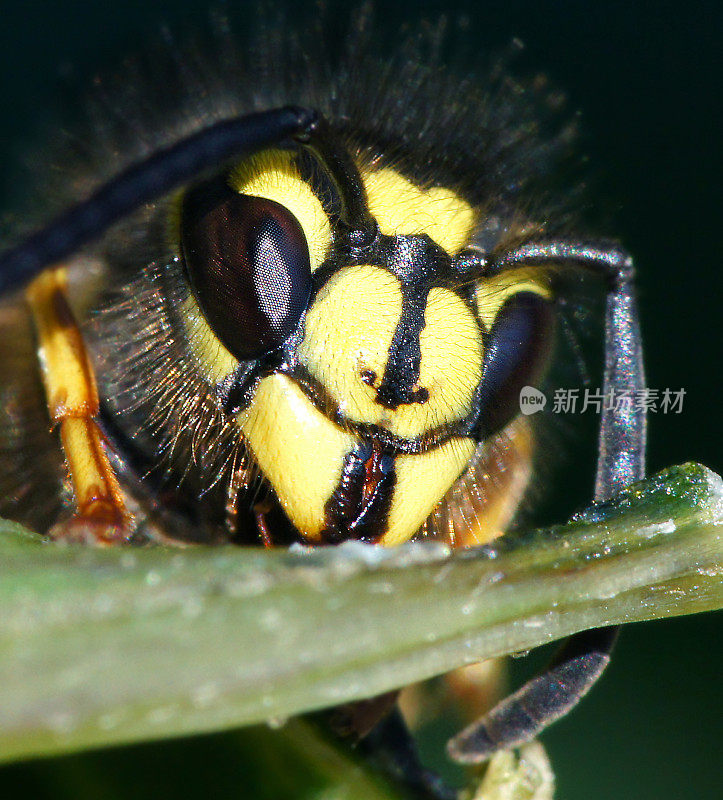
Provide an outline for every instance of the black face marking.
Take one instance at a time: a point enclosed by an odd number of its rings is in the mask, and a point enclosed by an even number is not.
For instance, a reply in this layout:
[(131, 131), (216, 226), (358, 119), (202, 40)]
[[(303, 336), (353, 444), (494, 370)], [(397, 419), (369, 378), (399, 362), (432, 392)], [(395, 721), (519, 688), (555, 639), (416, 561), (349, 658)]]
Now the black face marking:
[(325, 508), (326, 526), (321, 535), (325, 543), (334, 544), (351, 539), (374, 543), (385, 529), (396, 481), (393, 456), (385, 452), (378, 442), (364, 442), (347, 455), (340, 481)]
[[(330, 256), (312, 275), (311, 306), (329, 279), (345, 268), (360, 265), (370, 265), (385, 269), (399, 279), (402, 296), (402, 312), (389, 349), (385, 371), (381, 376), (372, 370), (365, 370), (358, 376), (361, 381), (377, 390), (377, 402), (393, 410), (403, 404), (424, 403), (429, 400), (429, 389), (418, 385), (421, 362), (420, 334), (425, 325), (425, 312), (429, 290), (434, 287), (443, 287), (453, 292), (470, 307), (471, 314), (476, 318), (473, 302), (474, 287), (458, 285), (451, 269), (451, 257), (426, 234), (391, 236), (380, 234), (372, 244), (357, 247), (335, 244)], [(284, 344), (273, 364), (269, 364), (269, 356), (264, 357), (263, 366), (258, 373), (283, 372), (301, 386), (310, 402), (329, 419), (346, 430), (353, 430), (362, 437), (371, 437), (390, 452), (419, 453), (438, 445), (455, 435), (474, 435), (478, 415), (476, 402), (471, 403), (470, 415), (452, 424), (443, 424), (412, 439), (400, 439), (383, 428), (373, 425), (355, 423), (343, 414), (324, 386), (299, 363), (295, 349), (304, 336), (304, 321), (303, 317), (299, 328)]]
[[(431, 428), (419, 436), (410, 438), (400, 438), (384, 428), (373, 424), (353, 422), (337, 408), (336, 402), (328, 393), (323, 385), (307, 372), (303, 366), (295, 365), (288, 368), (283, 365), (274, 371), (289, 375), (303, 390), (306, 397), (312, 405), (342, 430), (351, 431), (364, 440), (370, 439), (378, 442), (385, 452), (396, 454), (418, 454), (442, 444), (453, 436), (473, 436), (478, 417), (476, 399), (471, 403), (472, 411), (467, 417), (453, 423)], [(372, 370), (363, 381), (378, 380)], [(419, 403), (427, 401), (420, 398)]]
[(226, 377), (227, 378), (215, 387), (217, 395), (222, 405), (224, 413), (228, 416), (235, 416), (250, 403), (260, 377), (259, 362), (241, 362), (235, 371)]
[(449, 271), (451, 266), (451, 260), (448, 254), (426, 234), (414, 235), (380, 236), (377, 248), (379, 263), (397, 277), (405, 287), (420, 289), (424, 287), (428, 289), (440, 282)]
[(387, 362), (382, 381), (377, 390), (376, 402), (390, 409), (395, 409), (401, 405), (419, 402), (419, 390), (416, 386), (419, 379), (421, 361), (420, 334), (425, 324), (424, 312), (426, 305), (428, 290), (419, 291), (403, 291), (402, 313), (389, 350)]
[(385, 268), (400, 280), (402, 292), (402, 313), (390, 346), (385, 371), (377, 391), (377, 402), (391, 409), (396, 409), (399, 405), (426, 402), (429, 397), (428, 389), (418, 386), (421, 361), (420, 334), (425, 325), (424, 315), (429, 291), (433, 286), (439, 284), (444, 276), (449, 274), (451, 261), (450, 256), (426, 234), (391, 236), (380, 235), (372, 246), (360, 249), (350, 260), (352, 264), (368, 264)]
[[(331, 255), (312, 275), (311, 304), (329, 279), (344, 268), (357, 265), (379, 266), (399, 278), (402, 295), (402, 312), (389, 349), (385, 371), (381, 376), (372, 370), (365, 370), (358, 376), (362, 382), (377, 390), (377, 403), (391, 409), (406, 404), (425, 404), (429, 399), (429, 389), (418, 385), (421, 362), (420, 334), (425, 326), (425, 312), (429, 290), (437, 285), (452, 291), (471, 307), (474, 287), (450, 285), (451, 257), (426, 234), (390, 236), (380, 234), (372, 244), (351, 248), (347, 245), (335, 246)], [(331, 421), (345, 430), (352, 430), (362, 438), (373, 440), (388, 453), (423, 453), (455, 436), (478, 436), (479, 386), (476, 390), (470, 412), (466, 417), (450, 424), (443, 424), (410, 439), (398, 437), (378, 425), (353, 422), (341, 412), (324, 386), (299, 363), (296, 349), (304, 337), (304, 316), (298, 326), (280, 348), (251, 361), (242, 361), (235, 371), (214, 387), (225, 415), (235, 416), (250, 404), (260, 380), (274, 373), (287, 374), (302, 388), (308, 400)]]
[(413, 237), (387, 237), (386, 246), (380, 249), (383, 265), (401, 281), (402, 291), (402, 313), (389, 349), (386, 368), (377, 392), (376, 402), (388, 408), (395, 409), (400, 405), (417, 402), (417, 384), (421, 365), (420, 334), (425, 324), (424, 311), (432, 278), (436, 272), (437, 252), (428, 252), (432, 240)]
[(361, 379), (366, 385), (370, 386), (374, 386), (377, 380), (377, 375), (375, 371), (367, 369), (364, 369), (360, 374)]

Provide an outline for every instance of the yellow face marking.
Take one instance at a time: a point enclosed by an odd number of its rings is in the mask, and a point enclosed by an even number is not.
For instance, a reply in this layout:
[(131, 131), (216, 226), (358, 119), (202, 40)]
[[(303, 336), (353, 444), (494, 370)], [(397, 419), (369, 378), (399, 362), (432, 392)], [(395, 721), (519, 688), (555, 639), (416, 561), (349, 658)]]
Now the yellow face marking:
[(390, 409), (376, 402), (378, 388), (384, 375), (390, 346), (402, 312), (402, 293), (398, 280), (384, 269), (366, 265), (342, 269), (325, 284), (307, 315), (305, 337), (298, 350), (299, 360), (314, 378), (321, 383), (344, 416), (352, 422), (379, 426), (404, 439), (416, 438), (433, 429), (462, 418), (470, 411), (474, 391), (481, 377), (482, 365), (482, 346), (479, 326), (463, 301), (452, 292), (437, 287), (429, 292), (424, 325), (420, 338), (421, 360), (419, 386), (427, 389), (430, 398), (423, 404), (400, 405), (397, 409)]
[(515, 294), (521, 292), (532, 292), (549, 299), (552, 297), (549, 271), (534, 267), (520, 267), (487, 279), (480, 280), (477, 286), (475, 294), (479, 317), (489, 331), (502, 305)]
[(180, 308), (181, 315), (191, 350), (196, 357), (203, 372), (204, 378), (213, 385), (219, 383), (239, 366), (238, 360), (228, 351), (215, 335), (193, 296), (189, 294), (183, 301)]
[(272, 485), (286, 513), (306, 540), (318, 540), (325, 523), (325, 506), (339, 482), (346, 454), (352, 450), (357, 442), (355, 438), (338, 428), (314, 407), (299, 387), (287, 376), (275, 374), (261, 380), (250, 407), (237, 416), (237, 420), (261, 469)]
[(429, 401), (423, 405), (403, 407), (413, 413), (418, 424), (424, 424), (430, 427), (455, 421), (468, 415), (471, 409), (474, 392), (482, 377), (483, 351), (479, 326), (465, 303), (454, 292), (441, 288), (434, 288), (429, 292), (425, 316), (425, 325), (420, 334), (421, 361), (419, 384), (429, 390)]
[(439, 245), (451, 255), (455, 255), (468, 240), (474, 228), (475, 215), (471, 206), (451, 190), (440, 187), (420, 189), (391, 168), (372, 170), (362, 168), (362, 176), (367, 192), (369, 209), (376, 220), (382, 233), (391, 236), (396, 235), (427, 234)]
[(291, 151), (272, 150), (261, 153), (246, 160), (233, 169), (229, 177), (229, 185), (240, 193), (265, 198), (276, 202), (288, 209), (300, 223), (306, 237), (310, 255), (311, 271), (317, 269), (327, 256), (332, 240), (331, 224), (318, 198), (307, 181), (302, 179)]
[(452, 438), (440, 446), (420, 454), (400, 455), (395, 459), (396, 483), (386, 531), (379, 542), (387, 546), (400, 544), (408, 540), (419, 528), (448, 490), (466, 468), (476, 448), (476, 443), (469, 437)]
[(304, 338), (297, 351), (301, 363), (327, 390), (345, 416), (357, 422), (377, 422), (388, 415), (376, 402), (376, 390), (363, 381), (364, 374), (372, 372), (380, 381), (385, 368), (389, 349), (402, 311), (402, 296), (399, 281), (387, 271), (374, 266), (356, 266), (343, 269), (330, 278), (307, 313)]

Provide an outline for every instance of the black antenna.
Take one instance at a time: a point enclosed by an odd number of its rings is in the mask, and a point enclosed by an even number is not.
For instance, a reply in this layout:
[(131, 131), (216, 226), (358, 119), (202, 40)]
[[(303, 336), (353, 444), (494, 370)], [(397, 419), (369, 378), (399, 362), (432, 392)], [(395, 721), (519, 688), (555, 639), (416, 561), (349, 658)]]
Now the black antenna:
[(22, 286), (45, 268), (62, 261), (100, 236), (113, 224), (142, 206), (157, 199), (173, 189), (190, 181), (204, 171), (218, 166), (230, 158), (250, 154), (293, 137), (307, 135), (319, 120), (319, 114), (309, 109), (290, 106), (220, 122), (198, 132), (126, 169), (86, 199), (60, 215), (48, 225), (0, 256), (0, 294)]

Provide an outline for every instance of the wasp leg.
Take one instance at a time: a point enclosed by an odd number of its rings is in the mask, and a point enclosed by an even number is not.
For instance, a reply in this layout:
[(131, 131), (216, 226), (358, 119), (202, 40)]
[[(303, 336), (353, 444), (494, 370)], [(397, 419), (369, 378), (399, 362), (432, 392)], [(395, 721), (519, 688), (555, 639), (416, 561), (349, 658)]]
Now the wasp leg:
[(400, 690), (394, 690), (383, 694), (337, 706), (330, 712), (329, 719), (331, 727), (339, 736), (357, 742), (364, 740), (394, 709)]
[(459, 794), (450, 787), (437, 775), (424, 767), (420, 761), (415, 743), (398, 709), (395, 709), (384, 718), (360, 744), (360, 749), (379, 762), (383, 769), (402, 780), (406, 790), (419, 800), (455, 800)]
[[(533, 265), (575, 268), (596, 273), (606, 279), (608, 289), (605, 330), (604, 394), (615, 400), (605, 404), (600, 423), (598, 460), (594, 496), (595, 502), (602, 502), (630, 483), (644, 477), (646, 420), (643, 405), (635, 402), (636, 395), (645, 388), (642, 348), (633, 282), (633, 259), (617, 246), (598, 246), (585, 243), (549, 242), (527, 245), (503, 255), (490, 266), (492, 273), (508, 268)], [(546, 727), (569, 711), (591, 688), (606, 668), (617, 636), (617, 626), (578, 633), (566, 641), (548, 668), (494, 708), (481, 720), (468, 727), (448, 743), (448, 752), (453, 759), (462, 763), (482, 763), (496, 751), (520, 745), (539, 735)], [(618, 402), (626, 396), (628, 402)]]
[(254, 516), (260, 539), (264, 547), (268, 549), (274, 546), (273, 538), (267, 523), (267, 516), (271, 509), (271, 503), (267, 500), (255, 503), (253, 509)]
[(42, 273), (26, 288), (26, 298), (31, 310), (37, 337), (39, 359), (49, 414), (53, 427), (58, 426), (67, 466), (75, 494), (76, 514), (68, 521), (56, 526), (50, 534), (68, 540), (80, 540), (107, 546), (124, 541), (129, 537), (131, 519), (126, 509), (119, 484), (106, 454), (102, 435), (95, 420), (100, 408), (95, 379), (82, 336), (67, 299), (67, 278), (65, 268), (55, 268)]
[(498, 750), (517, 747), (533, 739), (546, 727), (569, 712), (592, 687), (610, 661), (612, 647), (617, 636), (617, 627), (608, 627), (602, 629), (587, 631), (568, 638), (547, 669), (497, 705), (482, 720), (471, 725), (449, 742), (448, 750), (455, 761), (473, 764), (483, 762)]

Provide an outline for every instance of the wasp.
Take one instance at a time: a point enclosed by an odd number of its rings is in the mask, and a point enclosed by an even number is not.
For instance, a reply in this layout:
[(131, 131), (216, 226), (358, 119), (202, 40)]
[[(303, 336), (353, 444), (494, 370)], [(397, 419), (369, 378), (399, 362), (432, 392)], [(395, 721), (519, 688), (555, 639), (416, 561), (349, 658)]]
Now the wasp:
[[(359, 35), (333, 69), (317, 66), (279, 33), (254, 50), (219, 58), (218, 73), (206, 80), (183, 70), (149, 102), (149, 134), (138, 141), (134, 118), (99, 137), (91, 163), (100, 175), (56, 217), (0, 255), (2, 304), (0, 513), (58, 539), (116, 546), (154, 541), (323, 546), (353, 540), (394, 547), (415, 538), (434, 537), (456, 548), (484, 544), (507, 531), (533, 479), (536, 432), (519, 408), (522, 389), (542, 386), (554, 355), (560, 307), (578, 282), (589, 279), (605, 294), (604, 391), (635, 393), (645, 384), (631, 257), (619, 243), (577, 233), (574, 211), (543, 189), (545, 177), (570, 144), (567, 129), (546, 136), (535, 121), (543, 106), (532, 87), (497, 77), (464, 82), (407, 45), (395, 57), (381, 56)], [(452, 741), (449, 752), (461, 762), (480, 762), (496, 750), (525, 742), (572, 707), (605, 669), (616, 633), (607, 629), (572, 637), (545, 671)], [(601, 415), (595, 501), (605, 499), (644, 474), (645, 412), (625, 404), (609, 404)], [(137, 101), (131, 87), (118, 106), (126, 111)]]

